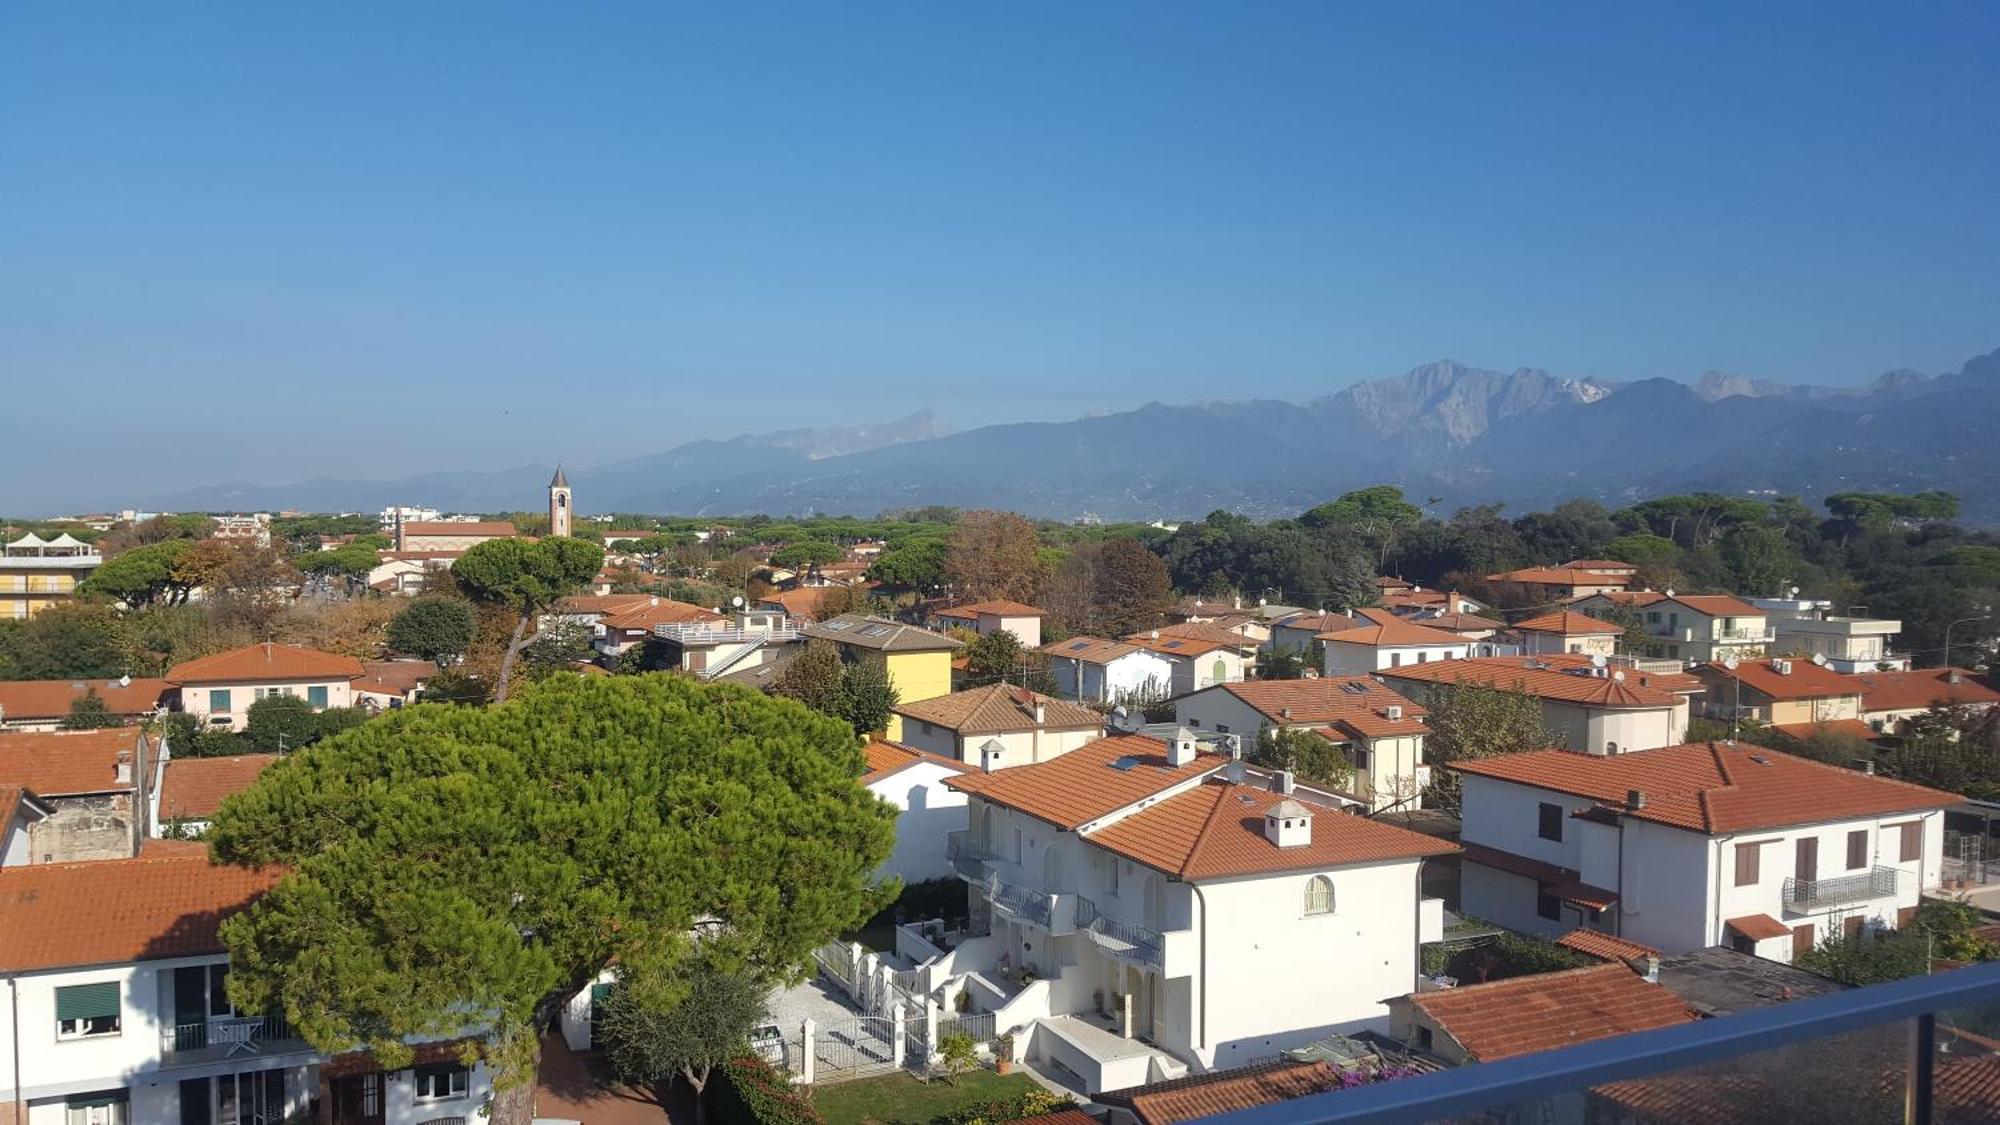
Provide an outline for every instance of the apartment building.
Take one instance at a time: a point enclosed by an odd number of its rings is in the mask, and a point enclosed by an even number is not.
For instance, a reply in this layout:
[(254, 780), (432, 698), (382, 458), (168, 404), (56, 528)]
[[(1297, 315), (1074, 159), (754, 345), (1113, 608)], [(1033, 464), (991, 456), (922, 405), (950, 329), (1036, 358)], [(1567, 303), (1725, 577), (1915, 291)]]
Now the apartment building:
[(1001, 683), (895, 706), (893, 713), (901, 718), (902, 743), (912, 748), (987, 771), (1049, 760), (1078, 748), (1104, 735), (1106, 717), (1095, 710), (1007, 683)]
[(105, 561), (94, 546), (65, 533), (48, 540), (30, 532), (0, 547), (0, 620), (23, 620), (48, 607), (71, 599), (78, 587)]
[(1312, 730), (1342, 748), (1355, 771), (1347, 794), (1373, 811), (1392, 806), (1407, 809), (1421, 807), (1421, 794), (1431, 779), (1424, 757), (1426, 709), (1367, 675), (1282, 681), (1260, 680), (1213, 686), (1176, 700), (1176, 722), (1198, 732), (1240, 736), (1247, 751), (1267, 729), (1294, 728)]
[(1874, 733), (1861, 721), (1863, 684), (1856, 678), (1844, 676), (1814, 662), (1787, 658), (1736, 661), (1734, 668), (1719, 662), (1692, 667), (1689, 672), (1705, 684), (1704, 713), (1721, 721), (1748, 720), (1766, 724), (1798, 739), (1828, 728), (1866, 738)]
[(1670, 589), (1663, 593), (1648, 591), (1617, 593), (1601, 592), (1574, 600), (1570, 607), (1583, 613), (1620, 607), (1637, 614), (1658, 655), (1698, 663), (1712, 661), (1761, 658), (1769, 652), (1776, 636), (1762, 608), (1730, 595), (1677, 595)]
[(1537, 616), (1516, 623), (1508, 628), (1525, 655), (1542, 655), (1551, 653), (1611, 656), (1615, 654), (1625, 629), (1615, 624), (1577, 611), (1563, 610)]
[(1357, 625), (1319, 634), (1315, 639), (1324, 646), (1324, 674), (1330, 676), (1363, 674), (1379, 670), (1439, 661), (1463, 660), (1471, 654), (1473, 644), (1462, 636), (1403, 619), (1384, 609), (1366, 608), (1356, 611)]
[(1551, 654), (1538, 657), (1488, 657), (1387, 669), (1378, 673), (1390, 687), (1414, 700), (1433, 706), (1456, 685), (1465, 684), (1534, 696), (1540, 702), (1543, 724), (1563, 747), (1581, 753), (1600, 755), (1671, 745), (1685, 740), (1691, 696), (1702, 692), (1702, 684), (1686, 674), (1650, 672), (1633, 663), (1611, 661), (1574, 654)]
[(1828, 668), (1847, 674), (1867, 672), (1908, 670), (1910, 663), (1908, 654), (1895, 652), (1891, 647), (1901, 628), (1901, 621), (1838, 614), (1830, 601), (1788, 598), (1751, 598), (1745, 600), (1764, 612), (1773, 629), (1772, 654), (1804, 658), (1823, 657)]
[(1555, 937), (1583, 926), (1674, 954), (1720, 944), (1787, 962), (1829, 933), (1897, 927), (1913, 914), (1923, 892), (1939, 886), (1945, 809), (1961, 800), (1956, 795), (1824, 764), (1749, 744), (1693, 743), (1604, 757), (1541, 750), (1451, 764), (1462, 779), (1462, 911), (1526, 933)]

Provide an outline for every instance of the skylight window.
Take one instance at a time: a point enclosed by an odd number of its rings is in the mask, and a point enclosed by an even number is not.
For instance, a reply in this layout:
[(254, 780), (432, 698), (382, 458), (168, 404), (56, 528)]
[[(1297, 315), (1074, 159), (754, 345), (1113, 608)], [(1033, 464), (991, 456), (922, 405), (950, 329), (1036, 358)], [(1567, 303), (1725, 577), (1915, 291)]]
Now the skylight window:
[(1140, 759), (1132, 756), (1122, 756), (1111, 763), (1110, 768), (1122, 772), (1129, 771), (1141, 764)]

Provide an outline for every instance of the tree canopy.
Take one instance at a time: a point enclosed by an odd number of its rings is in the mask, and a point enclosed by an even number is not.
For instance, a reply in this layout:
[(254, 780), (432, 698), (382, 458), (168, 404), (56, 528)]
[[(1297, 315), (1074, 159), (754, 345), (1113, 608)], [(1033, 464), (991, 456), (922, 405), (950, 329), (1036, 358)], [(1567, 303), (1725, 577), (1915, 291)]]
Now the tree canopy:
[(462, 589), (475, 600), (508, 607), (519, 616), (501, 664), (495, 688), (495, 702), (507, 701), (513, 671), (533, 616), (556, 600), (581, 588), (602, 568), (604, 553), (601, 546), (569, 537), (548, 537), (532, 543), (514, 538), (489, 540), (471, 547), (455, 562), (452, 573)]
[(426, 595), (415, 599), (392, 619), (388, 627), (387, 641), (395, 650), (435, 662), (443, 663), (466, 652), (476, 635), (476, 622), (472, 606), (461, 598), (436, 595)]
[(389, 1067), (408, 1063), (407, 1041), (481, 1034), (497, 1077), (493, 1121), (525, 1125), (538, 1037), (554, 1025), (565, 1002), (613, 962), (633, 972), (670, 971), (690, 953), (695, 931), (724, 942), (736, 961), (781, 975), (798, 973), (814, 947), (869, 916), (894, 894), (871, 875), (892, 847), (896, 812), (856, 784), (863, 762), (850, 728), (791, 703), (737, 687), (668, 676), (558, 677), (526, 685), (512, 701), (482, 709), (419, 705), (397, 711), (287, 758), (222, 805), (209, 837), (218, 860), (243, 865), (285, 864), (289, 872), (272, 891), (222, 926), (231, 957), (230, 993), (242, 1011), (282, 1009), (306, 1040), (331, 1054), (362, 1043)]

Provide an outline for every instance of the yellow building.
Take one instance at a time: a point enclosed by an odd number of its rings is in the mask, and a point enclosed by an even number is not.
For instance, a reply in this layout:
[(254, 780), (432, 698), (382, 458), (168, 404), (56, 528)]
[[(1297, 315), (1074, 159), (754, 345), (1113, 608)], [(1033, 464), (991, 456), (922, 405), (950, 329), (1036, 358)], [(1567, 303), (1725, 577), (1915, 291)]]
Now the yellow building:
[(0, 551), (0, 620), (25, 619), (52, 605), (69, 600), (77, 588), (104, 560), (94, 547), (65, 533), (49, 541), (30, 533), (6, 544)]
[[(823, 622), (812, 623), (800, 630), (808, 640), (817, 639), (834, 643), (846, 663), (865, 663), (885, 669), (889, 685), (896, 690), (898, 703), (906, 704), (948, 695), (951, 690), (951, 654), (961, 645), (951, 637), (888, 619), (859, 614), (842, 614)], [(892, 741), (901, 740), (901, 716), (890, 715), (886, 735)]]

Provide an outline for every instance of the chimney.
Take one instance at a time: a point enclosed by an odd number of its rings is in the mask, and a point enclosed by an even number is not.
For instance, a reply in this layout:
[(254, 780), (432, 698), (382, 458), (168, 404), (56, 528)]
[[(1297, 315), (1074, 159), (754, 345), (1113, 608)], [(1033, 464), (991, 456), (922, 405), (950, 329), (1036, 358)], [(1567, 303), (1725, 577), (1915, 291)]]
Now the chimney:
[(991, 772), (999, 767), (1004, 755), (1004, 744), (997, 739), (989, 739), (980, 746), (980, 767), (983, 772)]
[(1645, 791), (1637, 788), (1628, 790), (1626, 798), (1625, 807), (1630, 810), (1640, 810), (1645, 808), (1647, 803), (1647, 795)]
[(1242, 609), (1242, 601), (1239, 593), (1233, 595), (1232, 600), (1232, 608), (1238, 610)]
[(1790, 661), (1785, 659), (1775, 659), (1771, 662), (1771, 666), (1774, 672), (1779, 675), (1790, 675), (1792, 671), (1792, 665)]
[(120, 751), (117, 756), (115, 772), (115, 779), (120, 784), (132, 784), (134, 771), (131, 751)]
[(1955, 668), (1947, 672), (1946, 683), (1955, 685), (1963, 682), (1963, 675)]
[(1046, 702), (1039, 697), (1034, 700), (1033, 707), (1034, 720), (1037, 727), (1045, 725), (1046, 719)]
[(1270, 784), (1272, 791), (1285, 796), (1291, 795), (1295, 789), (1295, 777), (1292, 771), (1286, 770), (1278, 770), (1271, 775)]
[(659, 600), (657, 596), (649, 597), (649, 607), (657, 607), (659, 603)]
[(1160, 635), (1159, 629), (1156, 627), (1150, 630), (1150, 639), (1157, 641), (1159, 639)]
[(1168, 744), (1168, 762), (1171, 767), (1177, 768), (1185, 766), (1193, 762), (1197, 752), (1197, 744), (1194, 734), (1186, 727), (1179, 727)]
[(1281, 848), (1290, 848), (1311, 844), (1312, 812), (1298, 801), (1287, 798), (1276, 803), (1265, 814), (1265, 833), (1268, 841)]
[(1648, 955), (1643, 959), (1644, 970), (1643, 977), (1648, 983), (1659, 984), (1660, 958), (1653, 955)]
[(1241, 735), (1231, 734), (1225, 738), (1230, 760), (1225, 770), (1225, 780), (1231, 784), (1242, 784), (1245, 779)]
[(1289, 720), (1292, 718), (1292, 709), (1287, 706), (1280, 709), (1280, 719)]

